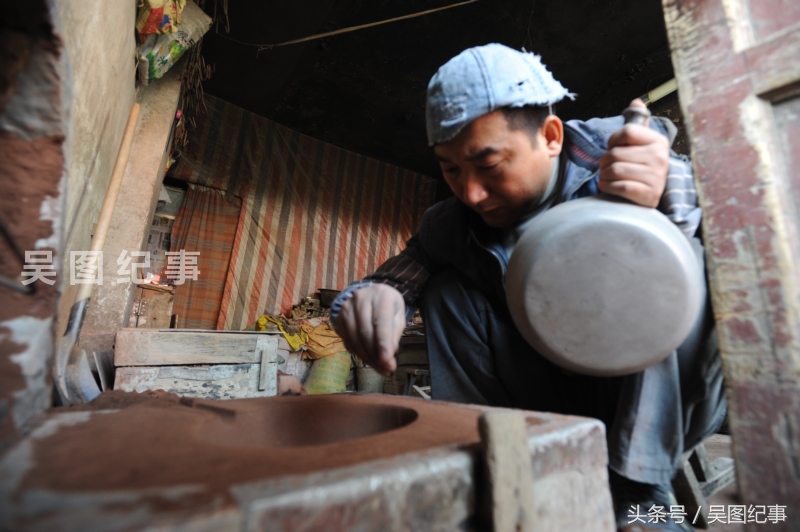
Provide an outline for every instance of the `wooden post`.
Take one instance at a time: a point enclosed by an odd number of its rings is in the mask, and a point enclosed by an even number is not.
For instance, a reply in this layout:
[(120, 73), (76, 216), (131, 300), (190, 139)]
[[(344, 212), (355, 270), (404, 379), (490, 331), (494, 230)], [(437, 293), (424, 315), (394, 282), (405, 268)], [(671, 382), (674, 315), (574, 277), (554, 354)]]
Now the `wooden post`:
[(800, 292), (800, 210), (800, 3), (745, 0), (663, 0), (682, 109), (687, 123), (703, 215), (704, 240), (729, 402), (729, 417), (742, 504), (755, 505), (785, 506), (786, 518), (770, 524), (770, 530), (800, 530)]
[(532, 463), (528, 443), (528, 433), (525, 417), (521, 412), (509, 410), (498, 410), (483, 412), (479, 419), (479, 428), (487, 474), (488, 487), (487, 494), (491, 511), (492, 531), (497, 532), (535, 532)]

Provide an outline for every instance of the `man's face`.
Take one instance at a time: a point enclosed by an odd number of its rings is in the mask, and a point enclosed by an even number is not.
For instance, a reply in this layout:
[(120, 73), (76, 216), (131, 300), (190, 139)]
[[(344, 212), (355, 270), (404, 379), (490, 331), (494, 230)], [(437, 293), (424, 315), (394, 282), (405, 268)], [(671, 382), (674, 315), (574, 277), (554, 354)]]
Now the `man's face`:
[(509, 129), (508, 121), (502, 111), (498, 110), (480, 117), (469, 124), (454, 138), (435, 146), (434, 151), (442, 169), (446, 181), (455, 195), (466, 205), (478, 213), (489, 226), (498, 228), (508, 226), (535, 207), (541, 199), (548, 185), (555, 158), (560, 152), (563, 130), (560, 120), (554, 116), (549, 116), (533, 141), (525, 129)]

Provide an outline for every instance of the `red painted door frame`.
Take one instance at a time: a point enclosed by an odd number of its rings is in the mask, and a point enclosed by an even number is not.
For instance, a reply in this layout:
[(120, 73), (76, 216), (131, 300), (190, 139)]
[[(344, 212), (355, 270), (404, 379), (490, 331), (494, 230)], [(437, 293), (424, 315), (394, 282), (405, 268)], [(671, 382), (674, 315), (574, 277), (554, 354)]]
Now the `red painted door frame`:
[(686, 119), (701, 204), (704, 210), (703, 231), (729, 404), (729, 415), (742, 505), (786, 505), (787, 521), (769, 525), (770, 530), (800, 530), (800, 2), (792, 0), (663, 0), (682, 109)]

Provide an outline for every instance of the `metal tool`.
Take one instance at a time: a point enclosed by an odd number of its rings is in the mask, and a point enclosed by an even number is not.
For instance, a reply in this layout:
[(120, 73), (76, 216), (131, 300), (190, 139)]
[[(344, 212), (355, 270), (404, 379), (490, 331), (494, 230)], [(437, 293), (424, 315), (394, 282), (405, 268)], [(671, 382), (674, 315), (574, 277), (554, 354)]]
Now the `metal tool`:
[(629, 124), (646, 125), (651, 115), (650, 111), (644, 107), (637, 107), (633, 106), (625, 109), (622, 114), (625, 119), (625, 124)]
[[(512, 254), (506, 276), (506, 295), (515, 324), (527, 341), (541, 354), (556, 364), (578, 373), (607, 376), (634, 373), (661, 361), (682, 343), (693, 328), (702, 308), (705, 291), (699, 253), (672, 222), (657, 210), (639, 206), (617, 197), (602, 194), (560, 204), (539, 216), (523, 234)], [(626, 123), (645, 124), (650, 115), (646, 108), (632, 107), (625, 110)]]

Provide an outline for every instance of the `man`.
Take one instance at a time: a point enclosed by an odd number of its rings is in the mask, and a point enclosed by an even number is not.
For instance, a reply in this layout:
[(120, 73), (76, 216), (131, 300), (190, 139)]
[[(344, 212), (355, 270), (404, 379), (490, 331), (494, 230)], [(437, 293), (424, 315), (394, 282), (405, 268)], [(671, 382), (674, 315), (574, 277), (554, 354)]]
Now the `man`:
[[(670, 483), (681, 454), (715, 431), (724, 419), (725, 404), (713, 322), (708, 305), (692, 333), (679, 349), (662, 362), (639, 373), (614, 379), (574, 375), (548, 362), (525, 342), (513, 323), (506, 304), (503, 280), (508, 259), (523, 230), (542, 212), (556, 203), (603, 192), (663, 211), (691, 240), (702, 261), (702, 247), (695, 235), (701, 220), (690, 169), (684, 159), (670, 155), (669, 145), (675, 129), (669, 121), (653, 118), (649, 126), (624, 125), (621, 117), (564, 123), (551, 112), (553, 104), (570, 95), (547, 71), (536, 56), (495, 44), (465, 50), (440, 68), (428, 86), (426, 116), (429, 143), (455, 196), (428, 209), (419, 230), (401, 254), (387, 261), (375, 273), (343, 290), (333, 305), (333, 324), (351, 351), (384, 374), (396, 369), (394, 356), (407, 319), (418, 305), (425, 319), (434, 399), (593, 416), (607, 423), (610, 478), (620, 530), (629, 525), (631, 505), (645, 515), (655, 504), (668, 513), (677, 504)], [(692, 530), (676, 513), (665, 522), (646, 524), (654, 530)]]

